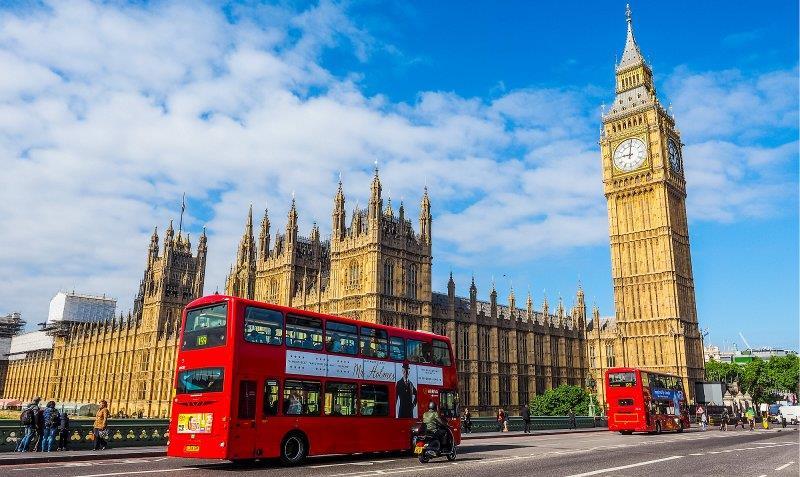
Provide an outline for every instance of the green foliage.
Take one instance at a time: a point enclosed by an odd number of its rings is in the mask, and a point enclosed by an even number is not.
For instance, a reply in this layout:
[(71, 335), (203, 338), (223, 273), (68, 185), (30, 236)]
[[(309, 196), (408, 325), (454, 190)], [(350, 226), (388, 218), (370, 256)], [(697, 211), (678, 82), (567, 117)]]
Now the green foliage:
[(731, 364), (712, 361), (706, 363), (706, 379), (712, 381), (722, 381), (728, 383), (738, 381), (741, 391), (749, 393), (756, 403), (767, 402), (775, 402), (777, 397), (773, 392), (797, 392), (800, 379), (800, 358), (796, 354), (786, 356), (774, 356), (767, 360), (756, 358), (744, 365)]
[(530, 403), (531, 414), (539, 416), (567, 416), (571, 408), (576, 416), (589, 414), (589, 406), (590, 398), (594, 403), (596, 412), (599, 412), (599, 407), (595, 396), (590, 394), (581, 387), (575, 386), (562, 385), (556, 388), (551, 389), (540, 395), (535, 396)]
[(739, 377), (742, 371), (742, 367), (736, 364), (719, 362), (714, 360), (708, 361), (705, 366), (706, 380), (711, 381), (716, 381), (728, 383), (731, 383), (739, 380)]

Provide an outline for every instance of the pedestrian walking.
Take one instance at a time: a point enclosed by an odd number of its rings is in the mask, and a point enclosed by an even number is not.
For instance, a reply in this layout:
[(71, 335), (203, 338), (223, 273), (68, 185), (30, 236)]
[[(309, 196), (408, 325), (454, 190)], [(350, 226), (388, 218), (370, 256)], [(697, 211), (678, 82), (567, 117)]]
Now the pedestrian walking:
[(41, 400), (38, 396), (33, 399), (33, 401), (24, 407), (20, 415), (20, 422), (23, 428), (23, 437), (19, 442), (16, 448), (16, 452), (27, 452), (31, 441), (34, 439), (36, 432), (36, 417), (38, 414), (39, 407), (38, 405)]
[(721, 418), (720, 429), (722, 431), (727, 431), (727, 429), (729, 418), (729, 412), (727, 408), (724, 408)]
[(742, 430), (746, 429), (745, 428), (744, 416), (741, 410), (742, 409), (737, 409), (736, 414), (736, 425), (735, 423), (734, 429), (738, 428), (741, 425)]
[(703, 412), (700, 417), (701, 421), (701, 428), (704, 432), (705, 431), (707, 430), (708, 422), (708, 416), (706, 412)]
[(524, 426), (523, 432), (526, 433), (530, 433), (530, 424), (531, 420), (530, 416), (530, 412), (528, 404), (525, 404), (522, 409), (521, 414)]
[(701, 429), (701, 430), (706, 431), (707, 419), (705, 411), (705, 410), (702, 405), (698, 405), (696, 409), (697, 420), (700, 425)]
[(749, 429), (750, 431), (754, 431), (755, 427), (755, 412), (753, 408), (749, 407), (746, 412), (745, 415), (748, 421)]
[(57, 450), (62, 451), (68, 451), (69, 438), (70, 420), (66, 412), (60, 413), (59, 436), (59, 444)]
[(471, 433), (472, 427), (471, 414), (468, 408), (465, 407), (462, 417), (462, 420), (463, 426), (462, 426), (466, 433)]
[(51, 452), (57, 435), (60, 423), (60, 417), (55, 401), (49, 401), (46, 406), (43, 412), (43, 437), (41, 447), (41, 452)]
[(576, 418), (573, 409), (569, 409), (568, 415), (569, 429), (576, 429)]
[(107, 440), (108, 436), (108, 419), (110, 414), (107, 401), (101, 399), (100, 404), (100, 409), (97, 411), (96, 418), (93, 425), (94, 443), (94, 450), (105, 450), (108, 446)]
[(506, 421), (505, 412), (501, 407), (498, 411), (497, 416), (497, 420), (500, 432), (506, 432), (507, 430), (506, 425)]

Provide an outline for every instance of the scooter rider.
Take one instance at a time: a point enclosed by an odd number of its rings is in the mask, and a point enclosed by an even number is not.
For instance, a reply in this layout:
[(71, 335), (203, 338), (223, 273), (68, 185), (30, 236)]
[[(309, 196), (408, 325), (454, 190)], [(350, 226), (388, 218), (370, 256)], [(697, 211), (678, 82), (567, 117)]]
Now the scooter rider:
[(437, 410), (435, 402), (431, 401), (429, 404), (428, 409), (423, 415), (423, 423), (425, 424), (427, 432), (431, 434), (436, 438), (440, 445), (440, 449), (447, 445), (448, 438), (447, 425), (441, 418)]

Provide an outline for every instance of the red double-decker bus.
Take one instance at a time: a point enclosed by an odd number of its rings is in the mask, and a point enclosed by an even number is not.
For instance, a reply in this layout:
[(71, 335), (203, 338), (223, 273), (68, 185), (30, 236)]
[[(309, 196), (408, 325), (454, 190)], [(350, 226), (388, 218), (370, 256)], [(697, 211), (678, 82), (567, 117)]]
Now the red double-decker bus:
[(673, 430), (680, 432), (690, 427), (689, 414), (681, 378), (671, 375), (651, 372), (633, 368), (612, 368), (607, 370), (604, 378), (608, 411), (608, 424), (609, 430), (627, 434), (634, 432), (660, 433), (667, 430)]
[(412, 428), (433, 400), (454, 431), (458, 443), (457, 374), (449, 339), (434, 334), (379, 325), (228, 296), (212, 295), (190, 302), (184, 313), (176, 371), (176, 395), (173, 401), (168, 456), (210, 459), (241, 460), (278, 457), (286, 464), (297, 464), (309, 455), (406, 450), (412, 449)]

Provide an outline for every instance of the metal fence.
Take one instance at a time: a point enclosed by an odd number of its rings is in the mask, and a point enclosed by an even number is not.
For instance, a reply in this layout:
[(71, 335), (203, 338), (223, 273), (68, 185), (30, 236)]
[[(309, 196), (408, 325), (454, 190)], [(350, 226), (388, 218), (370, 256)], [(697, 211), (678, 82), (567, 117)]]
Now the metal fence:
[[(110, 419), (108, 428), (109, 434), (108, 442), (111, 447), (162, 446), (167, 444), (169, 420), (141, 419)], [(70, 421), (69, 440), (69, 450), (91, 449), (94, 444), (94, 437), (92, 433), (93, 420), (79, 420), (75, 419)], [(13, 420), (0, 421), (0, 452), (13, 451), (24, 434), (24, 430), (17, 421)]]
[[(569, 418), (565, 416), (535, 416), (531, 418), (531, 430), (565, 429), (569, 428)], [(472, 418), (472, 432), (500, 432), (501, 425), (495, 418)], [(587, 416), (576, 416), (576, 428), (607, 427), (607, 422), (605, 418), (599, 417), (595, 418)], [(524, 425), (521, 417), (509, 417), (508, 427), (509, 431), (522, 431)]]

